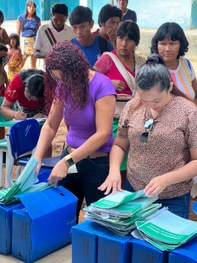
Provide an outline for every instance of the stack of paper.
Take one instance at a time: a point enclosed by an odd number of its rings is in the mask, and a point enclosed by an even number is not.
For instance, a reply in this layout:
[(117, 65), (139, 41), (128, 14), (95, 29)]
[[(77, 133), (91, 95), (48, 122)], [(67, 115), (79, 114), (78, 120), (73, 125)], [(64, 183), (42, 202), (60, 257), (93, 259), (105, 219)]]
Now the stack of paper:
[(32, 157), (31, 157), (24, 169), (12, 187), (13, 188), (4, 189), (0, 190), (0, 204), (7, 205), (18, 201), (17, 195), (26, 192), (40, 191), (45, 189), (49, 187), (48, 183), (42, 183), (34, 185), (36, 181), (37, 177), (36, 170), (38, 164), (38, 160), (36, 158)]
[(137, 192), (130, 192), (126, 191), (116, 192), (115, 194), (111, 194), (103, 198), (96, 202), (93, 203), (88, 207), (84, 209), (88, 212), (86, 214), (86, 218), (93, 221), (105, 226), (122, 236), (127, 235), (135, 228), (135, 221), (138, 220), (143, 219), (151, 215), (156, 212), (161, 205), (159, 204), (153, 204), (153, 202), (157, 200), (157, 197), (152, 198), (146, 197), (143, 190), (142, 190)]
[(167, 210), (167, 208), (163, 208), (156, 213), (147, 220), (145, 221), (137, 221), (136, 224), (137, 229), (132, 232), (132, 235), (137, 238), (143, 239), (147, 241), (158, 248), (163, 251), (168, 250), (174, 249), (178, 247), (186, 242), (190, 239), (197, 235), (197, 222), (185, 219), (174, 214)]

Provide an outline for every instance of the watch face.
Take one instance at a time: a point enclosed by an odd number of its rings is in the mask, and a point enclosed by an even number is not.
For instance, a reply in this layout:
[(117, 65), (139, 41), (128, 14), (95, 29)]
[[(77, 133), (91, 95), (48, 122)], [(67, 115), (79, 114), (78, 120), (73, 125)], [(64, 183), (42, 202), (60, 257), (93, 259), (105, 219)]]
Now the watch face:
[(68, 162), (69, 167), (73, 165), (74, 165), (73, 159), (70, 157), (71, 158), (67, 159), (67, 164)]

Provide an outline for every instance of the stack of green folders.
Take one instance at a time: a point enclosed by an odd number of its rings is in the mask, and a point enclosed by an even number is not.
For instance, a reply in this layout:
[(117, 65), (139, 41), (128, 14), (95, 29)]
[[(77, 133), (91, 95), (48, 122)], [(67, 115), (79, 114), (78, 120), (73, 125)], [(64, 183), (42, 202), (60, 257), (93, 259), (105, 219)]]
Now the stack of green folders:
[(147, 220), (141, 220), (136, 222), (137, 229), (132, 232), (132, 235), (137, 238), (143, 239), (147, 241), (158, 248), (163, 251), (168, 250), (174, 249), (185, 243), (189, 240), (197, 235), (197, 222), (185, 219), (176, 215), (172, 213), (166, 208), (163, 208), (156, 213)]
[(98, 201), (93, 203), (85, 209), (86, 211), (86, 219), (90, 220), (107, 227), (119, 235), (124, 236), (130, 234), (135, 227), (135, 222), (138, 220), (143, 220), (157, 211), (161, 206), (160, 204), (153, 204), (157, 199), (157, 197), (152, 198), (146, 197), (143, 190), (142, 190), (136, 192), (120, 191), (116, 192), (115, 194), (111, 194), (103, 198)]
[(48, 183), (43, 183), (35, 184), (35, 183), (37, 179), (36, 169), (38, 164), (38, 160), (36, 158), (32, 157), (31, 157), (24, 169), (12, 187), (13, 188), (4, 189), (0, 190), (0, 204), (6, 205), (17, 202), (19, 201), (18, 196), (20, 194), (27, 192), (41, 191), (49, 187)]

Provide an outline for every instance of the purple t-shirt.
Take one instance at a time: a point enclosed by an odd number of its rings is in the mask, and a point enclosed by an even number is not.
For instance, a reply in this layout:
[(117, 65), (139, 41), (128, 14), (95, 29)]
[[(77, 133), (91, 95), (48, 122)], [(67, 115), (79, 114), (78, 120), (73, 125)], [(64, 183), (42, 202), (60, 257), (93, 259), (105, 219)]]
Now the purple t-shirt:
[[(89, 88), (89, 103), (86, 107), (81, 110), (70, 110), (71, 105), (64, 105), (64, 118), (65, 122), (69, 125), (69, 131), (66, 138), (67, 142), (71, 147), (76, 148), (80, 147), (84, 142), (96, 132), (95, 115), (95, 102), (103, 97), (114, 94), (116, 96), (116, 92), (112, 83), (110, 79), (102, 74), (101, 73), (95, 72), (94, 76), (90, 83)], [(113, 137), (112, 132), (109, 137), (107, 142), (99, 149), (96, 151), (105, 152), (109, 152), (113, 143)]]

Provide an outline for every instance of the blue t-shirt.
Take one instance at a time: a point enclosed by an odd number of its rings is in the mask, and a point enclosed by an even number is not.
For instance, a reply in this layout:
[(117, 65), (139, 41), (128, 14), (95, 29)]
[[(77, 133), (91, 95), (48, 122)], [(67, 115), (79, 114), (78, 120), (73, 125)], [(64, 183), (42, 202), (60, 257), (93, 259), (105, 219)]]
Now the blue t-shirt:
[[(94, 42), (91, 45), (87, 46), (83, 46), (77, 41), (76, 37), (72, 39), (72, 42), (77, 46), (85, 53), (86, 57), (89, 62), (89, 64), (93, 67), (97, 60), (102, 54), (102, 53), (99, 47), (99, 37), (98, 34), (95, 38)], [(109, 52), (113, 50), (114, 49), (112, 44), (107, 39), (107, 50), (104, 51), (109, 51)]]
[(37, 31), (39, 27), (40, 19), (38, 16), (36, 16), (31, 19), (28, 19), (24, 16), (26, 15), (20, 15), (18, 18), (18, 19), (21, 23), (21, 27), (22, 37), (32, 37), (36, 36)]

